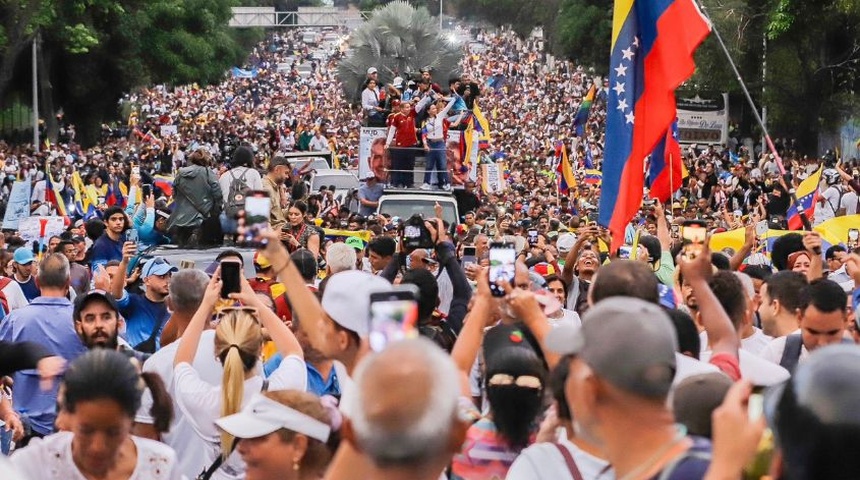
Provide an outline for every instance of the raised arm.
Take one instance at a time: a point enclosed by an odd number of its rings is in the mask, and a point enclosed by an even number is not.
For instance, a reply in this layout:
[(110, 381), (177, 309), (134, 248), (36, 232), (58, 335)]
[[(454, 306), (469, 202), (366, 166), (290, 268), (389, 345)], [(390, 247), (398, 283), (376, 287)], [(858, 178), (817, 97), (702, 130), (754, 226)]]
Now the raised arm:
[[(239, 301), (244, 305), (256, 307), (260, 321), (280, 353), (285, 357), (293, 355), (303, 358), (303, 350), (301, 346), (293, 333), (280, 318), (276, 315), (274, 311), (265, 305), (251, 287), (249, 283), (242, 273), (241, 284), (241, 292), (230, 294), (230, 298)], [(309, 290), (305, 286), (304, 290)]]
[(700, 255), (691, 260), (681, 260), (680, 266), (684, 279), (688, 281), (697, 300), (701, 322), (708, 336), (712, 351), (714, 356), (721, 353), (727, 353), (737, 358), (740, 341), (737, 333), (728, 316), (709, 286), (707, 281), (712, 277), (711, 253), (706, 240)]
[(137, 245), (133, 242), (125, 242), (123, 246), (123, 256), (116, 274), (114, 276), (110, 284), (110, 293), (118, 300), (124, 296), (124, 290), (126, 283), (128, 264), (129, 266), (130, 261), (137, 253)]
[(219, 298), (222, 284), (219, 267), (213, 275), (209, 283), (206, 288), (200, 307), (196, 311), (179, 341), (179, 345), (174, 358), (174, 367), (182, 363), (192, 364), (194, 357), (195, 357), (202, 333), (205, 328), (206, 324), (210, 319), (215, 306)]

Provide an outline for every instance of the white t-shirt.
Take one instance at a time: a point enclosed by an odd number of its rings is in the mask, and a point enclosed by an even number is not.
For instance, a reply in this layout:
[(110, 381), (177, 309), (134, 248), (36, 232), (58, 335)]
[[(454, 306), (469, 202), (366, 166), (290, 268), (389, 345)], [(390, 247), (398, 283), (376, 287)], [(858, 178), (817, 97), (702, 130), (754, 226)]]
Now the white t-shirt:
[(14, 279), (10, 282), (1, 290), (6, 297), (10, 312), (28, 305), (30, 305), (19, 284)]
[[(786, 369), (778, 365), (778, 361), (774, 364), (742, 348), (739, 351), (739, 361), (742, 378), (750, 381), (753, 385), (760, 386), (769, 386), (779, 384), (789, 379), (790, 375)], [(711, 355), (710, 351), (700, 355), (700, 360), (704, 362), (709, 362)]]
[[(220, 431), (215, 424), (215, 420), (221, 417), (221, 384), (213, 385), (201, 379), (199, 374), (189, 363), (181, 363), (174, 368), (174, 400), (196, 433), (208, 445), (204, 450), (206, 460), (197, 473), (203, 468), (207, 468), (220, 453)], [(269, 384), (268, 391), (292, 390), (307, 391), (307, 372), (305, 362), (295, 354), (284, 358), (278, 367), (268, 378)], [(212, 478), (223, 479), (243, 479), (245, 467), (238, 452), (234, 451), (214, 474)], [(246, 404), (255, 394), (263, 390), (264, 380), (262, 376), (256, 375), (244, 381), (242, 405)]]
[[(762, 330), (754, 326), (754, 333), (748, 337), (741, 339), (741, 344), (740, 348), (758, 356), (761, 352), (773, 338), (764, 334)], [(703, 330), (699, 335), (700, 337), (700, 356), (706, 353), (710, 353), (710, 347), (707, 332)]]
[(262, 190), (262, 179), (260, 174), (257, 170), (244, 167), (236, 167), (224, 172), (219, 179), (219, 184), (222, 191), (223, 198), (226, 206), (228, 201), (230, 186), (234, 179), (241, 179), (243, 175), (246, 183), (250, 190)]
[[(71, 444), (74, 434), (70, 432), (60, 432), (41, 439), (35, 439), (26, 447), (12, 454), (11, 460), (14, 465), (29, 475), (30, 480), (86, 480), (73, 461)], [(159, 442), (132, 436), (137, 452), (137, 464), (129, 480), (179, 480), (183, 478), (176, 466), (176, 455), (171, 448)]]
[[(152, 355), (143, 365), (143, 372), (153, 372), (159, 374), (164, 382), (168, 392), (173, 397), (174, 409), (174, 416), (169, 432), (162, 434), (162, 441), (176, 451), (179, 471), (190, 479), (195, 478), (201, 471), (207, 458), (205, 452), (208, 446), (196, 433), (177, 404), (174, 385), (174, 360), (179, 344), (178, 340), (165, 346)], [(220, 385), (224, 369), (214, 354), (215, 330), (204, 330), (201, 335), (198, 348), (192, 365), (198, 373), (200, 379), (214, 386)], [(150, 391), (146, 389), (141, 397), (141, 404), (134, 422), (153, 425), (154, 420), (149, 413), (153, 402)]]
[(673, 382), (673, 388), (686, 378), (697, 375), (711, 373), (720, 371), (716, 366), (676, 352), (675, 354), (676, 362), (676, 373)]
[(821, 197), (824, 202), (816, 205), (814, 215), (816, 225), (828, 220), (834, 218), (836, 210), (839, 210), (840, 198), (840, 192), (835, 186), (830, 186), (821, 193)]
[(840, 203), (840, 207), (846, 209), (846, 215), (853, 215), (857, 213), (858, 195), (852, 190), (850, 190), (842, 196)]
[(562, 316), (559, 318), (547, 318), (550, 325), (554, 328), (560, 325), (572, 325), (578, 327), (582, 327), (582, 321), (579, 315), (576, 311), (565, 309), (567, 308), (561, 308)]
[(741, 339), (741, 349), (745, 350), (753, 354), (758, 355), (774, 338), (763, 333), (763, 331), (757, 327), (753, 327), (754, 333), (748, 337)]
[[(783, 336), (774, 339), (761, 351), (760, 355), (762, 358), (778, 365), (780, 362), (785, 349), (787, 336)], [(802, 362), (809, 356), (809, 352), (803, 344), (801, 347), (801, 351), (798, 362)], [(799, 329), (792, 333), (800, 333)]]
[[(572, 475), (563, 456), (556, 445), (551, 443), (536, 443), (523, 450), (508, 470), (506, 480), (574, 480)], [(576, 465), (585, 480), (615, 480), (615, 475), (612, 469), (607, 470), (609, 463), (584, 451), (565, 438), (560, 439), (558, 443), (569, 450)]]

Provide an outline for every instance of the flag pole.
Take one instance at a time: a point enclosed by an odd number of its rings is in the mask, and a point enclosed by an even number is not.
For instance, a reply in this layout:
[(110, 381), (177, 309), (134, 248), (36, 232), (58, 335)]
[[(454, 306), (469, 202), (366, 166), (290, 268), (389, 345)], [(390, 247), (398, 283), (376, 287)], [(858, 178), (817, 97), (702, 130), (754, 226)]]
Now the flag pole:
[(811, 230), (812, 228), (810, 221), (802, 205), (798, 200), (794, 186), (791, 180), (790, 174), (785, 168), (782, 159), (776, 149), (765, 125), (746, 85), (732, 58), (730, 53), (720, 34), (711, 18), (701, 0), (694, 1), (711, 25), (711, 29), (728, 61), (751, 109), (757, 123), (761, 129), (768, 147), (773, 155), (781, 174), (786, 188), (788, 189), (791, 200), (797, 206), (797, 210), (805, 230)]
[(673, 165), (674, 161), (672, 153), (669, 153), (669, 165), (670, 173), (669, 177), (670, 189), (670, 199), (669, 197), (670, 210), (671, 212), (671, 207), (673, 200), (674, 191), (673, 184)]

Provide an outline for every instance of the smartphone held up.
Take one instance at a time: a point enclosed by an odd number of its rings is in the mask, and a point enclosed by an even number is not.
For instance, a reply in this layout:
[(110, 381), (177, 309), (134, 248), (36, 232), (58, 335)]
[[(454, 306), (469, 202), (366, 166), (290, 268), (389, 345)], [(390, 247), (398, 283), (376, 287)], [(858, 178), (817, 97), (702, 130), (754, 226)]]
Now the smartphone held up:
[(267, 192), (263, 191), (249, 191), (245, 197), (244, 204), (244, 225), (240, 231), (241, 235), (240, 239), (243, 246), (254, 247), (260, 247), (265, 246), (266, 240), (261, 238), (262, 233), (268, 229), (270, 217), (271, 201)]

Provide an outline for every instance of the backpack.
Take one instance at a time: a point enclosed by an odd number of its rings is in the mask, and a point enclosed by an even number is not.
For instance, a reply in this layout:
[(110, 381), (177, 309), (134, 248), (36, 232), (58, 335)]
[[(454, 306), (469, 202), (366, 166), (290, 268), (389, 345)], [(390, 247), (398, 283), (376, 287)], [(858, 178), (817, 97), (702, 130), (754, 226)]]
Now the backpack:
[(245, 178), (249, 170), (247, 168), (239, 178), (235, 177), (232, 170), (229, 171), (231, 179), (228, 191), (228, 196), (225, 200), (225, 213), (230, 218), (237, 218), (239, 211), (244, 209), (245, 198), (250, 189)]

